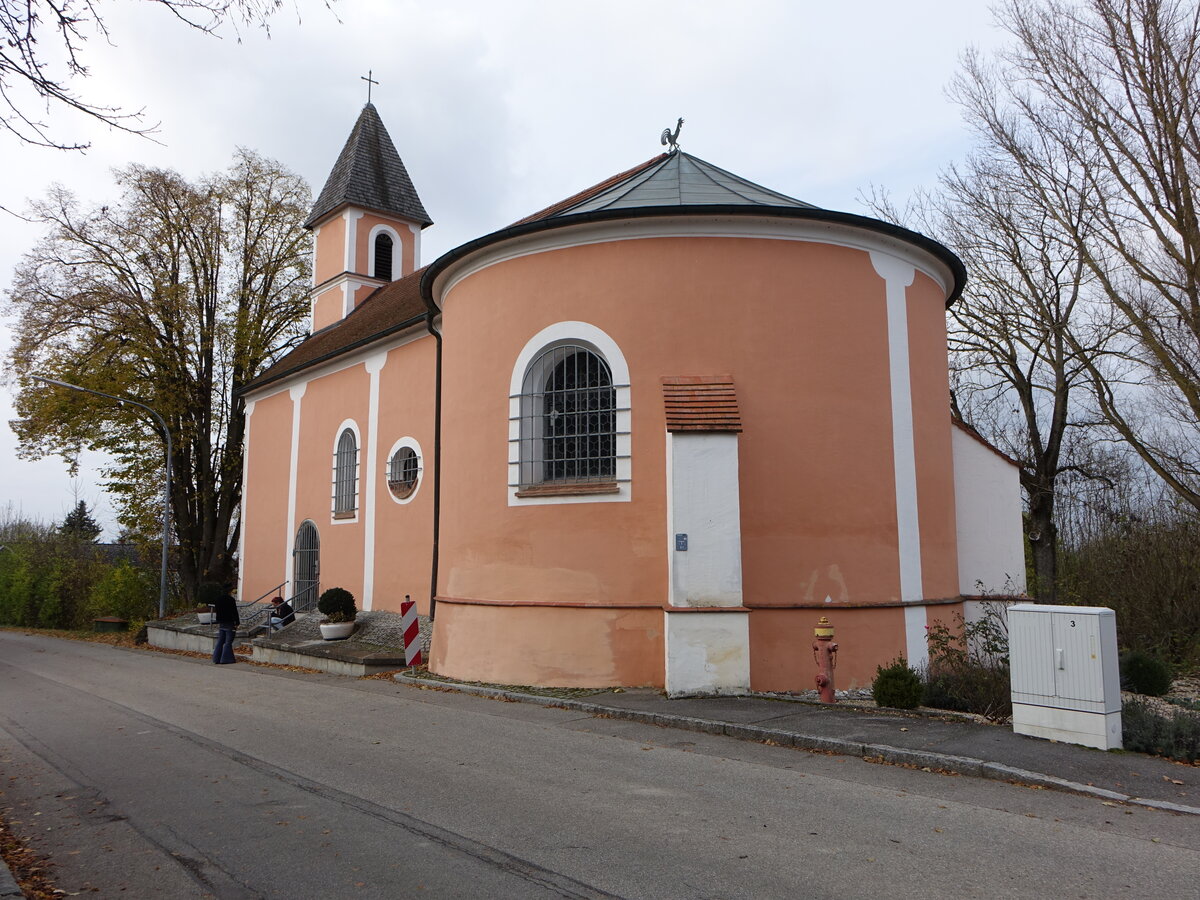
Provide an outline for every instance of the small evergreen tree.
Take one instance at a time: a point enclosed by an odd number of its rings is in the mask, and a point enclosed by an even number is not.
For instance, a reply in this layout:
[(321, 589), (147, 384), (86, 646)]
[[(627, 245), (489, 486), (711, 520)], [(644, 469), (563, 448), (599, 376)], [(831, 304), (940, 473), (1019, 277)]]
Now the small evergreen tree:
[(68, 513), (63, 522), (59, 527), (59, 532), (65, 536), (91, 543), (95, 542), (102, 531), (101, 527), (92, 516), (85, 501), (80, 500), (72, 511)]

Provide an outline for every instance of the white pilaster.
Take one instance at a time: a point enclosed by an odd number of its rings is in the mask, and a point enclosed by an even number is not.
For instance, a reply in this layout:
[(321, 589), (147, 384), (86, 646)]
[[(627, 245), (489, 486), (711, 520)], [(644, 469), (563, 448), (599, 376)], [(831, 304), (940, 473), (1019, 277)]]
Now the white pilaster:
[[(247, 475), (249, 467), (250, 434), (251, 418), (256, 404), (256, 400), (249, 400), (244, 403), (244, 429), (242, 455), (243, 462), (241, 492), (241, 498), (239, 516), (240, 527), (239, 532), (238, 559), (243, 562), (245, 558), (244, 548), (247, 523), (248, 498), (247, 491)], [(243, 564), (239, 564), (237, 589), (239, 598), (244, 597), (243, 585), (245, 568)]]
[[(915, 267), (910, 263), (879, 251), (871, 251), (870, 258), (875, 271), (885, 280), (894, 472), (896, 495), (897, 535), (900, 577), (900, 600), (905, 603), (921, 602), (923, 593), (911, 379), (906, 290), (915, 279)], [(906, 647), (909, 664), (917, 667), (927, 659), (926, 617), (924, 608), (906, 609)]]
[(289, 394), (293, 403), (291, 437), (289, 459), (288, 506), (287, 521), (288, 525), (283, 572), (281, 580), (291, 582), (292, 572), (292, 562), (297, 525), (295, 521), (297, 498), (298, 459), (300, 440), (301, 410), (301, 401), (306, 391), (307, 383), (290, 388)]
[(358, 221), (365, 214), (361, 211), (348, 209), (343, 212), (345, 227), (344, 259), (342, 269), (346, 272), (356, 272), (355, 264), (357, 245), (357, 227)]
[[(421, 248), (421, 228), (415, 224), (409, 223), (409, 227), (413, 235), (413, 269), (410, 271), (415, 271), (420, 268), (421, 264), (420, 260)], [(412, 272), (403, 272), (404, 276)]]
[(380, 374), (387, 361), (388, 356), (386, 352), (373, 355), (365, 361), (365, 368), (369, 375), (369, 401), (366, 443), (366, 469), (362, 502), (364, 521), (364, 566), (362, 603), (364, 611), (372, 609), (375, 566), (375, 523), (378, 456), (378, 419)]

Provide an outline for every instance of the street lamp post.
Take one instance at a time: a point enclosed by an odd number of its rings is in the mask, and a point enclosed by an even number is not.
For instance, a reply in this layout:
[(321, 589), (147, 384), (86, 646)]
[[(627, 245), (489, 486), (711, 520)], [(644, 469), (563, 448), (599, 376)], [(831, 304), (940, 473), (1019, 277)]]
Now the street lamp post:
[(170, 490), (173, 455), (171, 436), (164, 420), (154, 409), (140, 402), (54, 379), (38, 376), (32, 376), (33, 380), (99, 396), (116, 401), (120, 405), (129, 404), (140, 408), (150, 413), (159, 424), (166, 444), (166, 473), (163, 498), (162, 529), (162, 552), (160, 578), (159, 607), (159, 616), (163, 618), (166, 614), (167, 580), (169, 541)]

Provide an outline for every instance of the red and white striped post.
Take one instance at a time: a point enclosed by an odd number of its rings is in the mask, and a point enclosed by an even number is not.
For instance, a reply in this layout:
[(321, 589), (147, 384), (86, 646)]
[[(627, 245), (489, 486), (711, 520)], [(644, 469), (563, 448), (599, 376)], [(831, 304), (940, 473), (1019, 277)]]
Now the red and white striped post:
[(419, 627), (415, 602), (411, 601), (410, 595), (406, 595), (405, 599), (401, 604), (401, 621), (406, 665), (412, 666), (422, 664), (421, 645)]

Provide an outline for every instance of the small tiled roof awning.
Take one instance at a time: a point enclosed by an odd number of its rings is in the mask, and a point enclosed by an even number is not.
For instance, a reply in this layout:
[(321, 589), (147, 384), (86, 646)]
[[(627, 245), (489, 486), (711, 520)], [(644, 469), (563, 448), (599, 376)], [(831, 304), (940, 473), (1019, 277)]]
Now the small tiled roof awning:
[(666, 427), (669, 432), (724, 432), (741, 433), (742, 427), (735, 389), (732, 377), (728, 375), (711, 376), (680, 376), (662, 377), (663, 392), (666, 417)]

